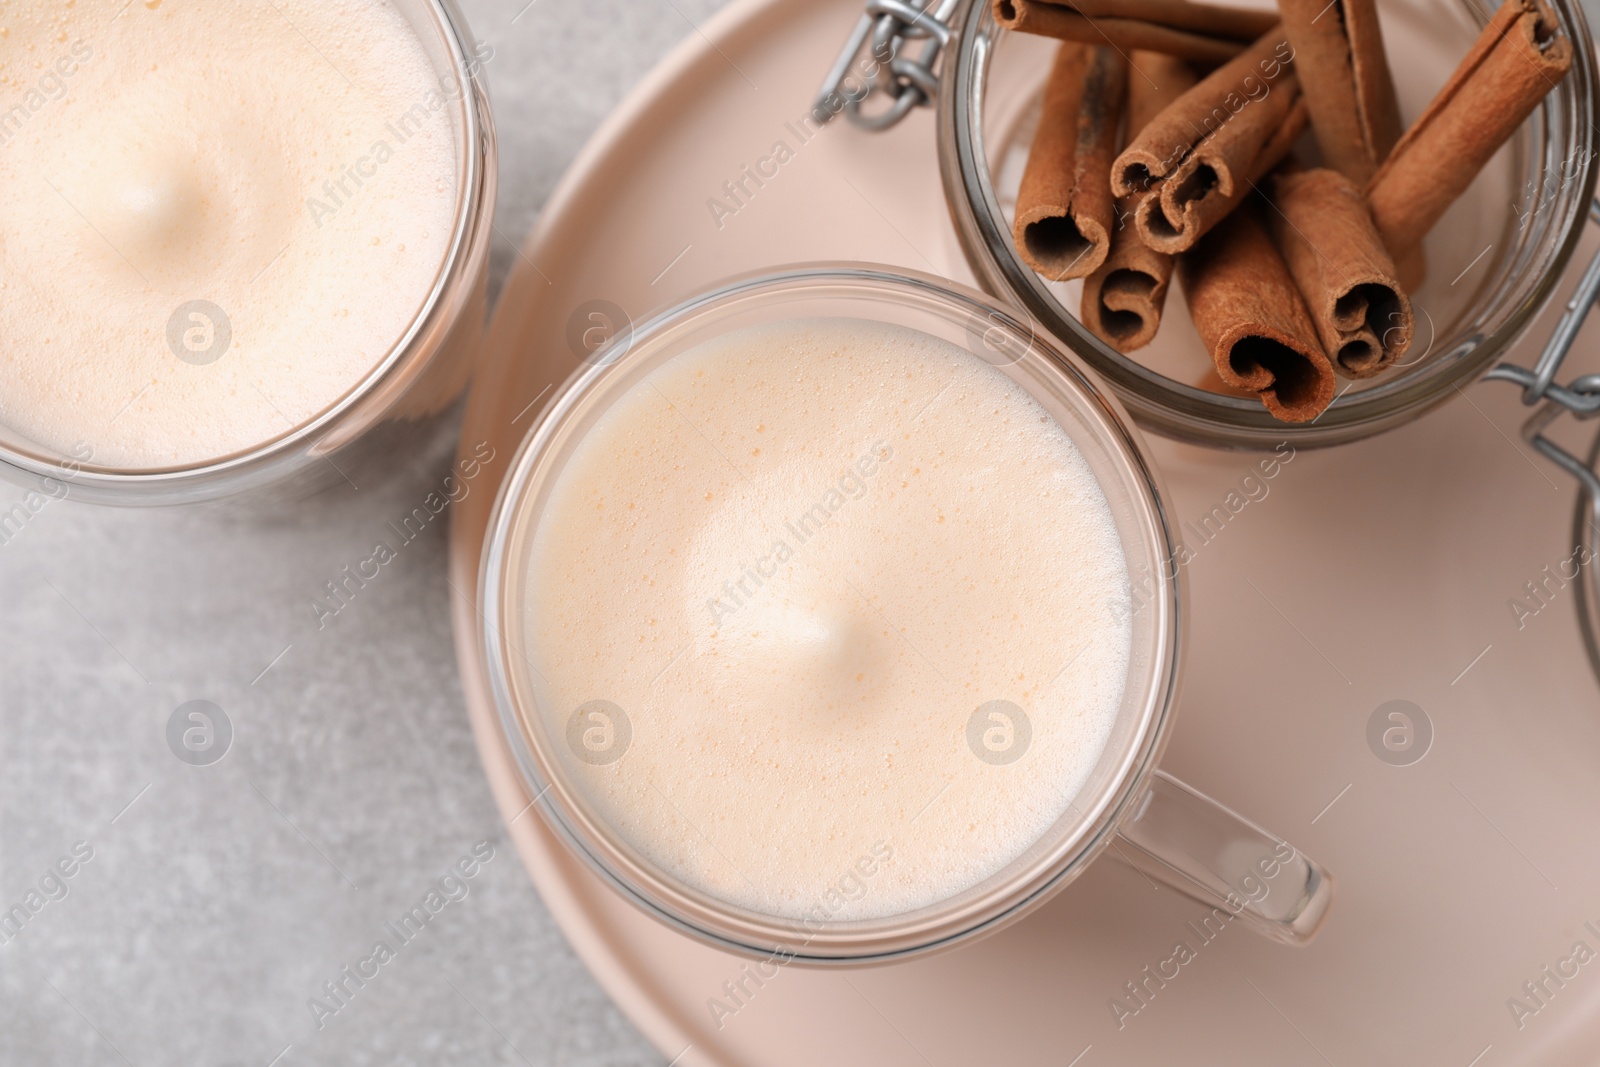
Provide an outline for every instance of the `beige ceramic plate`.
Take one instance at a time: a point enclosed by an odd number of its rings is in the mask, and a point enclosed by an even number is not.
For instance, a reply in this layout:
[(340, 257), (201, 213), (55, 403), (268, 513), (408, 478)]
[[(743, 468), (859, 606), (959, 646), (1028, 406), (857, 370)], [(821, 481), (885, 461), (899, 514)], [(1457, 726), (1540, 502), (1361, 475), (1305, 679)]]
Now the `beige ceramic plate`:
[[(493, 791), (528, 870), (572, 944), (627, 1014), (681, 1067), (1138, 1064), (1354, 1065), (1585, 1064), (1600, 1047), (1600, 962), (1569, 963), (1577, 940), (1600, 953), (1600, 707), (1574, 620), (1572, 587), (1547, 586), (1547, 605), (1520, 628), (1508, 602), (1570, 555), (1572, 486), (1516, 442), (1520, 412), (1511, 388), (1482, 385), (1417, 426), (1330, 453), (1297, 455), (1265, 488), (1233, 497), (1254, 459), (1157, 443), (1180, 517), (1194, 522), (1221, 506), (1211, 534), (1190, 532), (1193, 613), (1184, 709), (1165, 765), (1198, 787), (1290, 838), (1335, 871), (1341, 891), (1326, 931), (1309, 950), (1285, 949), (1232, 927), (1205, 944), (1193, 933), (1203, 909), (1111, 861), (1098, 864), (1033, 917), (977, 945), (931, 959), (851, 973), (786, 969), (758, 986), (739, 960), (694, 943), (633, 910), (563, 850), (528, 806), (484, 684), (472, 597), (492, 492), (473, 492), (454, 516), (455, 632), (469, 710)], [(816, 83), (858, 13), (857, 0), (747, 0), (715, 17), (641, 87), (592, 142), (549, 204), (503, 296), (466, 421), (464, 451), (491, 444), (490, 478), (502, 475), (538, 408), (577, 363), (568, 338), (617, 305), (636, 316), (734, 273), (798, 261), (858, 258), (966, 278), (942, 203), (928, 112), (876, 137), (839, 124), (807, 139), (798, 127)], [(1422, 708), (1434, 735), (1425, 757), (1409, 767), (1382, 762), (1367, 744), (1369, 718), (1394, 699)], [(1180, 940), (1195, 954), (1119, 1027), (1109, 1004), (1169, 957)], [(778, 172), (734, 205), (723, 187), (786, 146)], [(1545, 966), (1575, 970), (1559, 987), (1540, 973)], [(1542, 1007), (1523, 991), (1527, 981), (1545, 981)], [(712, 998), (738, 1011), (714, 1021)], [(1538, 1010), (1512, 1016), (1509, 997)]]

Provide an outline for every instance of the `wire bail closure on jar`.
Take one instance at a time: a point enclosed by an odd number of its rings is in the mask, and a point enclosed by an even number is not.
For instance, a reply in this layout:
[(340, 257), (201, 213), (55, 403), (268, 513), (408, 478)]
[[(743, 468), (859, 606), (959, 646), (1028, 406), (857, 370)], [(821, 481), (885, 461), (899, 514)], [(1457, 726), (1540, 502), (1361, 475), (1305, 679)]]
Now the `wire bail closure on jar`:
[[(820, 88), (813, 113), (824, 123), (842, 108), (852, 123), (867, 130), (886, 130), (898, 123), (915, 108), (931, 106), (938, 93), (938, 76), (934, 69), (951, 36), (949, 18), (960, 0), (925, 0), (920, 6), (912, 0), (867, 0), (866, 9)], [(864, 54), (870, 59), (868, 71), (861, 74), (862, 88), (849, 87), (853, 63)], [(886, 109), (874, 115), (862, 111), (862, 104), (874, 95), (885, 95), (891, 100)], [(920, 54), (913, 58), (902, 53), (915, 41), (924, 41)], [(888, 79), (881, 77), (884, 65), (888, 68)]]
[[(1565, 413), (1582, 422), (1600, 415), (1600, 374), (1581, 375), (1563, 387), (1554, 381), (1600, 294), (1600, 251), (1596, 252), (1568, 303), (1549, 341), (1532, 370), (1504, 362), (1485, 376), (1523, 386), (1523, 403), (1542, 405), (1523, 425), (1522, 436), (1530, 445), (1579, 481), (1582, 487), (1575, 513), (1573, 539), (1577, 549), (1580, 575), (1588, 568), (1577, 588), (1577, 608), (1580, 625), (1592, 667), (1600, 676), (1600, 472), (1600, 437), (1595, 440), (1585, 462), (1547, 436), (1546, 430)], [(1590, 223), (1600, 224), (1600, 197), (1590, 207)]]
[[(1596, 252), (1532, 370), (1508, 363), (1499, 364), (1485, 375), (1486, 379), (1505, 381), (1523, 386), (1522, 399), (1525, 406), (1543, 405), (1524, 425), (1523, 436), (1540, 453), (1578, 479), (1592, 508), (1600, 509), (1600, 478), (1590, 463), (1586, 463), (1546, 436), (1545, 430), (1565, 412), (1582, 421), (1600, 415), (1600, 374), (1582, 375), (1564, 386), (1556, 383), (1556, 377), (1571, 350), (1580, 329), (1600, 296), (1600, 251)], [(1590, 204), (1589, 221), (1600, 226), (1600, 198)]]

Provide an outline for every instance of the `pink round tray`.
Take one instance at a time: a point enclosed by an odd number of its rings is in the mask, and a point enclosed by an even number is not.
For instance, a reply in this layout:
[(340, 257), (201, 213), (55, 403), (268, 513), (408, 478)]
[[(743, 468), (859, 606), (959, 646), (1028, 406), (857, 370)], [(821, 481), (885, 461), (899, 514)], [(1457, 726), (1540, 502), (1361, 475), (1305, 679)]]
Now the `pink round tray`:
[[(896, 264), (968, 281), (943, 204), (928, 112), (876, 136), (838, 122), (818, 132), (803, 125), (816, 85), (860, 11), (857, 0), (745, 0), (723, 11), (645, 80), (575, 162), (525, 246), (501, 300), (463, 429), (463, 455), (486, 443), (495, 450), (482, 485), (455, 510), (451, 558), (455, 634), (470, 717), (495, 797), (527, 869), (570, 942), (621, 1007), (675, 1065), (870, 1065), (1219, 1063), (1293, 1065), (1588, 1063), (1600, 1042), (1600, 962), (1573, 963), (1576, 941), (1600, 954), (1600, 714), (1574, 616), (1574, 587), (1546, 583), (1545, 607), (1520, 621), (1508, 604), (1570, 556), (1571, 486), (1518, 442), (1515, 391), (1485, 385), (1410, 428), (1333, 452), (1295, 455), (1261, 491), (1240, 489), (1256, 458), (1156, 443), (1191, 551), (1192, 619), (1182, 717), (1165, 766), (1304, 848), (1336, 873), (1341, 892), (1322, 938), (1298, 952), (1228, 927), (1207, 942), (1195, 933), (1204, 909), (1112, 861), (1098, 864), (1033, 917), (971, 947), (915, 962), (849, 972), (783, 968), (773, 978), (663, 927), (616, 896), (551, 836), (522, 786), (485, 685), (474, 596), (492, 491), (541, 406), (578, 363), (568, 332), (603, 300), (636, 318), (734, 273), (804, 261), (854, 259)], [(1434, 731), (1430, 751), (1412, 766), (1386, 764), (1368, 747), (1368, 718), (1391, 699), (1420, 706)], [(1161, 982), (1148, 978), (1183, 941), (1195, 957)]]

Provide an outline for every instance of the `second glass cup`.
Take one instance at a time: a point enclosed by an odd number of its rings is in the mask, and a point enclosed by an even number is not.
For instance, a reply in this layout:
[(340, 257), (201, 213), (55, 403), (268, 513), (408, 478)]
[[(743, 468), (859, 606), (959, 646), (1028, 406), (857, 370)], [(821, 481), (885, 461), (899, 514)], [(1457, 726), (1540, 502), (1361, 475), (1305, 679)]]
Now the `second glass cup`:
[[(191, 504), (244, 497), (252, 506), (296, 498), (392, 466), (396, 448), (434, 437), (471, 374), (486, 316), (488, 257), (496, 183), (496, 141), (481, 70), (494, 53), (473, 42), (454, 0), (393, 0), (366, 10), (301, 71), (306, 38), (279, 23), (227, 77), (206, 76), (229, 65), (227, 54), (184, 49), (220, 17), (208, 8), (77, 14), (71, 31), (85, 34), (58, 69), (74, 71), (60, 106), (41, 114), (7, 144), (11, 159), (43, 171), (63, 156), (58, 189), (15, 188), (23, 207), (0, 232), (14, 312), (29, 328), (8, 338), (5, 404), (0, 404), (0, 476), (53, 496), (124, 506)], [(69, 256), (76, 303), (69, 315), (56, 310), (64, 271), (51, 267)], [(156, 73), (130, 80), (133, 56)], [(358, 90), (364, 76), (385, 92)], [(150, 126), (150, 114), (182, 117)]]
[[(825, 965), (883, 960), (950, 946), (1021, 917), (1079, 874), (1111, 844), (1147, 872), (1281, 942), (1300, 945), (1315, 935), (1332, 898), (1330, 876), (1292, 846), (1156, 769), (1173, 721), (1183, 637), (1184, 584), (1158, 479), (1122, 409), (1067, 353), (982, 297), (935, 279), (842, 264), (798, 269), (736, 281), (660, 314), (596, 355), (550, 404), (517, 457), (492, 519), (480, 590), (482, 644), (503, 726), (543, 817), (585, 861), (634, 904), (695, 937), (740, 952)], [(1045, 423), (1080, 456), (1103, 501), (1125, 569), (1114, 603), (1069, 607), (1127, 636), (1126, 657), (1102, 659), (1080, 686), (1112, 692), (1102, 746), (1041, 830), (986, 866), (972, 879), (916, 885), (918, 871), (948, 870), (956, 842), (931, 835), (922, 813), (968, 787), (1021, 792), (1029, 736), (1050, 737), (1052, 707), (1024, 708), (1049, 682), (991, 701), (991, 693), (917, 702), (916, 685), (959, 678), (972, 649), (948, 646), (922, 658), (893, 713), (913, 736), (892, 736), (870, 763), (851, 763), (874, 724), (828, 711), (816, 736), (848, 757), (805, 780), (774, 769), (808, 755), (749, 735), (737, 693), (761, 694), (795, 644), (841, 621), (776, 615), (786, 634), (744, 665), (707, 660), (694, 677), (728, 679), (727, 670), (754, 672), (720, 693), (675, 685), (671, 673), (687, 657), (720, 655), (696, 634), (662, 669), (597, 636), (613, 618), (640, 613), (640, 649), (656, 628), (717, 626), (691, 591), (666, 590), (663, 612), (641, 611), (657, 581), (705, 554), (698, 538), (666, 538), (586, 473), (651, 462), (659, 507), (699, 506), (716, 494), (689, 475), (690, 457), (666, 447), (652, 426), (710, 446), (737, 473), (734, 455), (772, 464), (736, 447), (716, 409), (695, 407), (660, 375), (716, 345), (726, 350), (788, 330), (823, 339), (794, 358), (860, 359), (861, 376), (848, 395), (800, 391), (784, 417), (818, 418), (819, 433), (843, 412), (874, 410), (888, 422), (874, 454), (904, 453), (903, 466), (871, 492), (914, 494), (927, 419), (954, 418), (931, 399), (915, 413), (884, 401), (898, 390), (894, 360), (874, 361), (885, 336), (910, 353), (950, 353), (952, 405), (988, 403), (988, 387), (1022, 395), (1004, 434)], [(1017, 481), (1018, 493), (1002, 497), (1007, 471), (989, 469), (951, 504), (968, 530), (1006, 530), (1005, 536), (951, 547), (942, 509), (924, 528), (870, 526), (884, 551), (939, 565), (938, 554), (991, 558), (1006, 597), (1023, 585), (1050, 589), (1053, 575), (1007, 572), (1013, 526), (985, 525), (984, 515), (1036, 508), (1061, 485)], [(947, 590), (918, 587), (897, 604), (903, 630), (877, 608), (876, 572), (868, 566), (822, 579), (880, 614), (867, 627), (907, 646)], [(844, 824), (858, 841), (836, 855), (860, 857), (836, 871), (806, 871), (798, 895), (773, 874), (800, 855), (835, 855), (820, 839)], [(753, 437), (786, 457), (777, 479), (803, 484), (832, 470), (802, 433), (799, 443)], [(569, 592), (585, 611), (552, 610), (546, 560), (556, 545), (580, 564)], [(852, 904), (889, 863), (918, 899), (904, 908)], [(834, 829), (769, 818), (770, 813), (836, 803), (851, 811)], [(1003, 433), (988, 409), (955, 409), (979, 428), (962, 449), (980, 457)], [(713, 546), (708, 576), (758, 567), (727, 546)], [(564, 679), (580, 667), (613, 691), (574, 695)], [(644, 560), (644, 577), (596, 570), (603, 560)], [(977, 809), (962, 830), (1020, 815)], [(915, 781), (896, 776), (898, 766), (951, 768)], [(1094, 564), (1069, 552), (1048, 564), (1067, 572)], [(751, 827), (788, 826), (786, 840), (763, 840)], [(588, 524), (607, 507), (623, 510), (616, 526)], [(1071, 668), (1075, 652), (1063, 634), (1055, 650)], [(625, 592), (611, 601), (588, 593), (619, 583)], [(783, 696), (810, 717), (809, 693)], [(687, 706), (710, 731), (682, 727)], [(711, 363), (678, 382), (718, 375)], [(768, 429), (747, 410), (750, 433)], [(725, 474), (736, 495), (743, 476)], [(1008, 623), (1026, 634), (1029, 618)]]

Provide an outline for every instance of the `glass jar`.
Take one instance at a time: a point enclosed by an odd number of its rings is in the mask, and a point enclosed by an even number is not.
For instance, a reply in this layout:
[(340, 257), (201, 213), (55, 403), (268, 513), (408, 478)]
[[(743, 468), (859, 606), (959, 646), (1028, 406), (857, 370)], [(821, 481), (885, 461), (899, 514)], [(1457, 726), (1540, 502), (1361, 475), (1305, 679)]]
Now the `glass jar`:
[[(1335, 404), (1310, 424), (1285, 424), (1274, 419), (1257, 400), (1212, 392), (1193, 385), (1210, 362), (1193, 333), (1175, 338), (1179, 352), (1120, 354), (1087, 330), (1075, 315), (1077, 288), (1045, 281), (1023, 263), (1013, 245), (1009, 207), (1015, 196), (1055, 41), (1001, 30), (987, 0), (970, 0), (953, 10), (939, 85), (939, 155), (950, 209), (965, 254), (981, 285), (1066, 344), (1106, 381), (1142, 427), (1176, 439), (1213, 447), (1270, 448), (1286, 440), (1298, 448), (1337, 444), (1362, 438), (1410, 421), (1481, 377), (1509, 352), (1558, 286), (1585, 226), (1596, 182), (1596, 57), (1578, 0), (1549, 0), (1565, 33), (1575, 43), (1573, 67), (1429, 237), (1433, 276), (1414, 296), (1418, 338), (1403, 367), (1364, 382), (1342, 382)], [(1417, 115), (1466, 53), (1493, 10), (1466, 0), (1385, 0), (1382, 11), (1387, 44), (1404, 114)], [(1162, 334), (1174, 334), (1186, 319), (1179, 296), (1170, 295)]]
[(238, 453), (183, 466), (160, 468), (126, 468), (96, 463), (91, 446), (61, 454), (0, 425), (0, 476), (31, 488), (92, 503), (128, 506), (182, 505), (243, 498), (252, 506), (301, 497), (373, 470), (400, 447), (444, 427), (443, 415), (467, 383), (486, 319), (488, 259), (496, 185), (496, 139), (480, 68), (491, 54), (475, 46), (455, 0), (391, 0), (417, 36), (438, 83), (418, 86), (418, 93), (436, 94), (449, 117), (455, 156), (453, 223), (442, 261), (412, 320), (391, 349), (335, 402), (304, 423)]
[[(1027, 913), (1075, 877), (1111, 845), (1141, 869), (1275, 939), (1297, 945), (1314, 935), (1331, 900), (1332, 882), (1321, 868), (1288, 844), (1156, 770), (1173, 722), (1183, 638), (1184, 570), (1174, 565), (1174, 530), (1155, 472), (1121, 407), (1069, 353), (982, 297), (937, 279), (860, 266), (799, 267), (728, 284), (661, 313), (596, 353), (547, 406), (514, 461), (491, 518), (479, 590), (479, 639), (503, 728), (539, 814), (599, 875), (641, 908), (697, 938), (739, 952), (819, 964), (856, 964), (930, 951), (988, 932)], [(752, 911), (692, 886), (643, 854), (593, 801), (586, 774), (627, 775), (629, 745), (652, 720), (647, 706), (617, 716), (618, 704), (597, 698), (574, 708), (546, 706), (548, 687), (538, 668), (533, 607), (528, 591), (532, 548), (546, 523), (558, 480), (593, 425), (650, 373), (696, 345), (752, 327), (817, 318), (906, 327), (978, 354), (1034, 398), (1076, 444), (1106, 496), (1136, 593), (1129, 611), (1132, 641), (1122, 700), (1104, 751), (1063, 815), (1033, 844), (985, 881), (918, 910), (866, 920), (813, 922)], [(597, 705), (605, 716), (601, 757), (577, 748)], [(899, 833), (884, 804), (885, 825), (865, 832)]]

